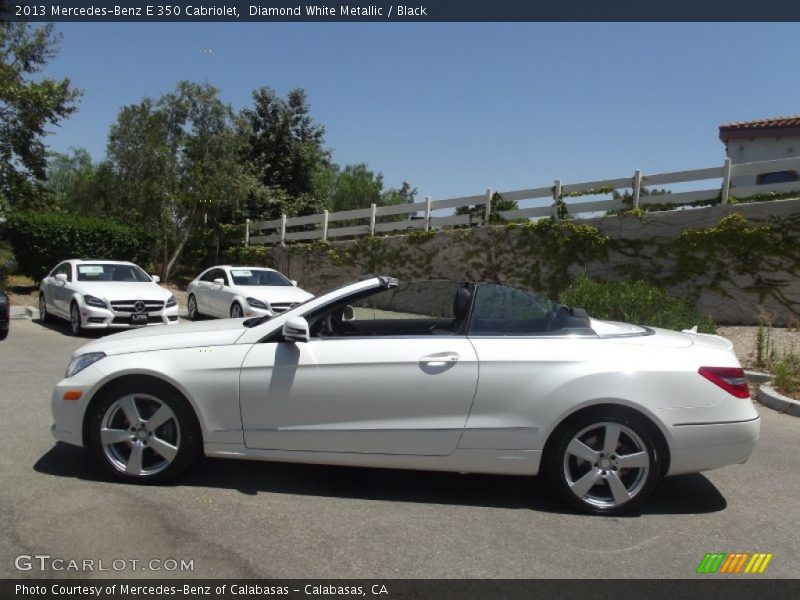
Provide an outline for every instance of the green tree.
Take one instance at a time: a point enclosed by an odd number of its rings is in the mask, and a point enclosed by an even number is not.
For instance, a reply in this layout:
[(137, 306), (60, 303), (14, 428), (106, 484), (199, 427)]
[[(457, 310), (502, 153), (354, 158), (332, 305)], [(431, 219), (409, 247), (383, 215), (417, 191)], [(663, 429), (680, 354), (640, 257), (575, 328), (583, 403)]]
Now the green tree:
[(412, 189), (408, 183), (404, 182), (403, 187), (399, 190), (392, 188), (384, 190), (384, 178), (381, 172), (376, 173), (370, 170), (365, 162), (342, 167), (335, 164), (321, 166), (315, 175), (314, 184), (315, 195), (323, 200), (326, 207), (331, 211), (341, 211), (367, 208), (373, 203), (379, 206), (393, 205), (412, 201), (417, 189)]
[[(0, 21), (0, 210), (9, 207), (33, 207), (43, 204), (47, 196), (41, 193), (47, 165), (47, 151), (43, 139), (49, 126), (55, 126), (76, 110), (76, 102), (80, 94), (66, 77), (60, 80), (36, 76), (57, 53), (60, 39), (54, 32), (52, 24), (35, 28), (26, 23)], [(7, 2), (0, 0), (0, 12), (7, 10)]]
[(242, 127), (232, 109), (220, 100), (218, 90), (207, 84), (180, 82), (174, 92), (166, 94), (156, 101), (145, 99), (141, 103), (123, 108), (111, 130), (107, 151), (110, 167), (117, 179), (120, 204), (130, 219), (135, 219), (155, 233), (158, 243), (153, 259), (165, 281), (169, 279), (185, 247), (200, 225), (219, 229), (223, 214), (232, 214), (238, 211), (247, 197), (255, 193), (261, 185), (240, 160), (246, 141), (242, 135)]
[(125, 216), (124, 210), (120, 212), (115, 193), (116, 181), (108, 162), (94, 163), (88, 151), (82, 148), (71, 148), (67, 154), (56, 153), (50, 158), (45, 189), (52, 196), (48, 204), (53, 211), (85, 215), (99, 215), (118, 218)]
[[(325, 130), (323, 126), (316, 124), (310, 114), (310, 108), (305, 91), (301, 89), (290, 90), (285, 100), (269, 87), (263, 87), (253, 92), (253, 107), (242, 110), (242, 115), (246, 121), (248, 142), (245, 151), (245, 159), (253, 165), (254, 173), (266, 188), (280, 189), (293, 199), (298, 199), (313, 192), (315, 174), (318, 168), (329, 161), (329, 153), (324, 147)], [(286, 214), (298, 211), (288, 210)]]

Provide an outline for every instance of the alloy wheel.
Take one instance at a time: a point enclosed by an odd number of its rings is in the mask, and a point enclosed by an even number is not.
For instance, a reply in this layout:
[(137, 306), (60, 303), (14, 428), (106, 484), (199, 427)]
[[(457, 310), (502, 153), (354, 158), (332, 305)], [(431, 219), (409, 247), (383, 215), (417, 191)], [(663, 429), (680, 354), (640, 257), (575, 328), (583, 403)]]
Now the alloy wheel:
[(631, 428), (621, 423), (606, 421), (593, 424), (580, 430), (569, 442), (563, 456), (563, 476), (569, 490), (581, 502), (599, 509), (613, 509), (629, 503), (640, 494), (648, 480), (651, 463), (648, 447), (640, 436)]
[(77, 336), (81, 334), (82, 330), (82, 325), (79, 307), (73, 303), (71, 307), (70, 314), (70, 321), (71, 331), (73, 335)]
[(190, 320), (196, 320), (198, 316), (196, 300), (194, 295), (190, 295), (188, 299), (188, 307), (187, 305), (188, 315)]
[(230, 314), (232, 319), (233, 318), (241, 318), (243, 317), (243, 313), (242, 308), (238, 303), (234, 303), (231, 308)]
[(46, 304), (46, 300), (44, 294), (40, 294), (39, 299), (39, 318), (41, 322), (46, 322), (48, 319), (47, 309)]
[(178, 419), (173, 411), (164, 401), (153, 395), (139, 393), (126, 395), (113, 402), (104, 412), (100, 425), (100, 440), (104, 455), (113, 467), (120, 472), (132, 477), (147, 477), (160, 473), (170, 466), (178, 454), (181, 442), (181, 428)]

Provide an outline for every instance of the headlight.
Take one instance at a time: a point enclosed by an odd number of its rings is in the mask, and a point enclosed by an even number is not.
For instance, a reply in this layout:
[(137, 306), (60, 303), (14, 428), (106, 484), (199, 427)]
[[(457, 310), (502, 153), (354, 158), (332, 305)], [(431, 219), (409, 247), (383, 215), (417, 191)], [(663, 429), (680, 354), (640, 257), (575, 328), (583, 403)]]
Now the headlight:
[(166, 306), (167, 308), (175, 306), (177, 303), (177, 301), (174, 295), (171, 295), (166, 302)]
[(106, 302), (101, 299), (91, 295), (86, 294), (84, 297), (84, 301), (86, 305), (94, 307), (103, 308), (107, 308)]
[(263, 302), (257, 299), (251, 297), (247, 297), (246, 300), (249, 306), (254, 308), (267, 310), (268, 306)]
[(74, 375), (100, 360), (106, 356), (104, 352), (95, 352), (76, 356), (78, 357), (73, 358), (68, 367), (65, 376), (70, 377)]

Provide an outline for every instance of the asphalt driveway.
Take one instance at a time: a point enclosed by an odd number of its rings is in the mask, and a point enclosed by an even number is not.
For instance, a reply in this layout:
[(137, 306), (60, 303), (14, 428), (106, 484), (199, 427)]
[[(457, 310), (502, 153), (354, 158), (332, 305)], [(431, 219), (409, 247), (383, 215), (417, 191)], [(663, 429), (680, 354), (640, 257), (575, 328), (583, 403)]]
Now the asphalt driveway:
[[(86, 341), (67, 336), (66, 326), (16, 320), (0, 352), (0, 577), (72, 577), (147, 576), (316, 578), (343, 577), (365, 578), (636, 577), (691, 577), (706, 552), (769, 552), (775, 555), (763, 577), (797, 577), (800, 572), (800, 467), (800, 420), (760, 408), (763, 422), (762, 439), (749, 463), (703, 474), (666, 479), (639, 515), (622, 518), (589, 517), (565, 511), (543, 479), (310, 466), (204, 459), (172, 485), (144, 487), (119, 484), (109, 479), (86, 450), (52, 442), (49, 400), (52, 387), (62, 377), (71, 352)], [(193, 571), (148, 572), (151, 561), (191, 561)], [(53, 570), (52, 559), (93, 562), (94, 570)], [(22, 572), (14, 566), (19, 556), (49, 556)], [(108, 569), (116, 559), (125, 561), (123, 570), (97, 571), (100, 560)]]

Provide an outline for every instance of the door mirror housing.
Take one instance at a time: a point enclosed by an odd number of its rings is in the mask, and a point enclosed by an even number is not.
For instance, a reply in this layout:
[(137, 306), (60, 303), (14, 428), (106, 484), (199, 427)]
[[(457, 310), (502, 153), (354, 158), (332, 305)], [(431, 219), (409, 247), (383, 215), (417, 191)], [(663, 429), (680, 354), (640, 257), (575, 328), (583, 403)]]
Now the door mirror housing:
[(283, 326), (282, 334), (285, 341), (296, 343), (300, 342), (305, 343), (309, 342), (310, 338), (309, 327), (307, 320), (302, 317), (295, 317), (287, 319)]
[(213, 280), (213, 282), (214, 284), (220, 286), (220, 287), (224, 287), (224, 279), (220, 278), (217, 278)]
[(56, 281), (60, 282), (65, 283), (68, 281), (67, 276), (65, 273), (59, 273), (55, 275), (55, 277)]
[(350, 321), (354, 320), (355, 316), (354, 309), (352, 305), (348, 305), (343, 308), (342, 321)]
[(157, 275), (151, 274), (151, 278), (154, 283), (160, 283), (160, 277)]
[(297, 280), (292, 279), (291, 282), (292, 286), (297, 287), (298, 283), (297, 284)]

